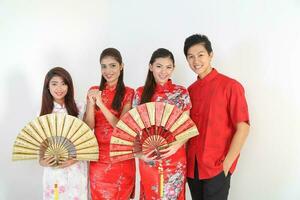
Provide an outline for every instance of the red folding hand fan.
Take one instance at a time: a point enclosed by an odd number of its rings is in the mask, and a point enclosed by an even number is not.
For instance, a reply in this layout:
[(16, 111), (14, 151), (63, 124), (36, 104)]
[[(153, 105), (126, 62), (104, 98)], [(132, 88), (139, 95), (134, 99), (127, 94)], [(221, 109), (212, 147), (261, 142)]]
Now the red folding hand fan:
[(112, 134), (110, 145), (110, 156), (112, 161), (115, 162), (134, 158), (134, 154), (142, 151), (144, 155), (154, 150), (158, 155), (161, 149), (177, 144), (194, 136), (198, 135), (197, 127), (187, 114), (175, 106), (170, 104), (159, 102), (150, 102), (137, 106), (126, 113), (121, 117)]

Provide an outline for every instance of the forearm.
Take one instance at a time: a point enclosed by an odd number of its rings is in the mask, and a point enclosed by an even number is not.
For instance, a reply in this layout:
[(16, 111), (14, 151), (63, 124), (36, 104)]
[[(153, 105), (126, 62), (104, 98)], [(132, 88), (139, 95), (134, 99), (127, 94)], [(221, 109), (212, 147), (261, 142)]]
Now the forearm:
[(115, 127), (119, 119), (114, 115), (112, 113), (103, 103), (100, 103), (96, 105), (101, 109), (101, 110), (106, 119), (110, 124), (113, 127)]
[(84, 115), (83, 120), (91, 129), (94, 129), (95, 125), (95, 120), (94, 105), (92, 105), (88, 103), (86, 109), (86, 111)]
[(228, 152), (223, 163), (223, 166), (224, 170), (228, 171), (238, 156), (245, 142), (249, 132), (249, 126), (247, 123), (243, 122), (242, 122), (237, 125), (237, 130), (233, 138)]

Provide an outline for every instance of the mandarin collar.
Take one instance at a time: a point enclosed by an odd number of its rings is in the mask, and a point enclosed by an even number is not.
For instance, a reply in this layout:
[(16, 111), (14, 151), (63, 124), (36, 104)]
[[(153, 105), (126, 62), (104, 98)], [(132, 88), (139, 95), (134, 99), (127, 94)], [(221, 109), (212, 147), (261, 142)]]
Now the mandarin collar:
[(211, 72), (208, 74), (202, 79), (199, 78), (199, 76), (197, 76), (197, 82), (202, 83), (202, 84), (208, 82), (212, 80), (219, 74), (217, 70), (214, 68), (213, 68)]
[(117, 84), (111, 86), (106, 83), (105, 84), (105, 90), (111, 91), (115, 91), (116, 89)]
[(54, 109), (65, 109), (65, 104), (61, 105), (58, 103), (54, 101), (53, 102)]
[(168, 81), (162, 85), (158, 84), (156, 84), (156, 86), (155, 90), (158, 92), (162, 92), (168, 90), (168, 91), (172, 90), (173, 86), (172, 81), (171, 79), (168, 79)]

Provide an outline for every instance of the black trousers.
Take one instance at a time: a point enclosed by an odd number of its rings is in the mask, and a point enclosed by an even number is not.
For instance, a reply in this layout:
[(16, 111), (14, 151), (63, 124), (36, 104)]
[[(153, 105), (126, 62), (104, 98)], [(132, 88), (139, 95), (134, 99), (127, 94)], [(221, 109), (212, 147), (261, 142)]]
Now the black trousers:
[(210, 179), (206, 179), (200, 180), (198, 178), (198, 170), (197, 161), (195, 161), (195, 164), (194, 179), (188, 178), (187, 179), (191, 194), (193, 200), (227, 200), (229, 191), (230, 185), (231, 174), (229, 173), (225, 178), (225, 175), (223, 171), (221, 173), (214, 177)]

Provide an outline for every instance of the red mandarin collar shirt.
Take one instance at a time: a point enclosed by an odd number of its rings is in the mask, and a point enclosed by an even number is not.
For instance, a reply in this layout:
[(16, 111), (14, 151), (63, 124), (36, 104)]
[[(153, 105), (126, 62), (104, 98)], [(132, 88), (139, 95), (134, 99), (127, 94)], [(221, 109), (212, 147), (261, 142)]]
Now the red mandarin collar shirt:
[[(236, 125), (240, 122), (245, 122), (249, 123), (249, 119), (248, 110), (243, 88), (241, 84), (235, 80), (217, 72), (214, 68), (209, 74), (202, 79), (196, 80), (188, 89), (192, 103), (191, 116), (199, 131), (199, 135), (189, 140), (187, 150), (188, 171), (187, 176), (194, 179), (195, 158), (197, 160), (199, 175), (198, 179), (208, 179), (213, 177), (223, 171), (223, 162), (228, 152), (233, 137), (236, 131)], [(234, 162), (229, 171), (233, 173), (237, 163), (238, 157)]]

